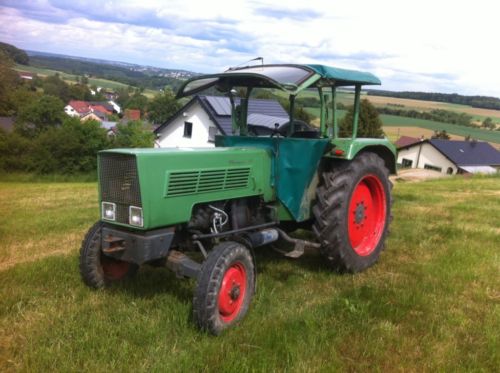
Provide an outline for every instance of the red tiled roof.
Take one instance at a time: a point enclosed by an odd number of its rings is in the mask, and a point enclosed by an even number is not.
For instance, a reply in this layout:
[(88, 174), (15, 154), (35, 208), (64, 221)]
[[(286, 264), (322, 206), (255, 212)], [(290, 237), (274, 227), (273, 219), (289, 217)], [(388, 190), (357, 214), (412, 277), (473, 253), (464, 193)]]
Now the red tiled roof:
[(71, 100), (69, 103), (70, 106), (73, 107), (74, 110), (80, 114), (84, 114), (89, 112), (91, 111), (90, 108), (89, 104), (85, 101), (75, 100)]
[(92, 111), (98, 111), (106, 114), (107, 115), (111, 115), (113, 111), (111, 111), (103, 105), (101, 104), (95, 103), (91, 103), (86, 101), (76, 100), (70, 100), (69, 105), (74, 108), (73, 109), (81, 115), (86, 114)]
[(124, 114), (125, 118), (126, 118), (130, 120), (140, 120), (141, 113), (140, 110), (136, 109), (126, 109)]
[(108, 109), (101, 105), (95, 105), (91, 104), (90, 107), (91, 107), (93, 111), (99, 111), (108, 115), (112, 114), (112, 112), (108, 110)]
[(418, 142), (422, 140), (419, 138), (412, 137), (408, 136), (401, 136), (395, 143), (396, 147), (399, 148), (407, 146)]

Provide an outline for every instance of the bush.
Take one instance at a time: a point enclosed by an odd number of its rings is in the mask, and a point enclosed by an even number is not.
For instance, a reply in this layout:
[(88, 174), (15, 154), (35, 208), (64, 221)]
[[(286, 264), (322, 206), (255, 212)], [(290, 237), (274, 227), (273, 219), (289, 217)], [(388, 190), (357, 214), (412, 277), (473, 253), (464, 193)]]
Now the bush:
[(14, 171), (29, 171), (33, 169), (32, 146), (32, 141), (15, 132), (7, 133), (0, 129), (0, 170), (11, 172)]
[(64, 121), (63, 125), (57, 128), (50, 128), (39, 135), (34, 142), (34, 151), (37, 156), (34, 166), (36, 171), (40, 173), (69, 173), (69, 174), (90, 172), (96, 169), (97, 157), (98, 151), (109, 147), (109, 141), (105, 129), (101, 128), (99, 123), (91, 120), (81, 123), (78, 118), (69, 118)]
[(116, 135), (113, 142), (113, 147), (124, 148), (142, 148), (153, 147), (155, 137), (149, 126), (145, 126), (145, 124), (141, 121), (130, 121), (125, 124), (117, 124), (117, 130)]

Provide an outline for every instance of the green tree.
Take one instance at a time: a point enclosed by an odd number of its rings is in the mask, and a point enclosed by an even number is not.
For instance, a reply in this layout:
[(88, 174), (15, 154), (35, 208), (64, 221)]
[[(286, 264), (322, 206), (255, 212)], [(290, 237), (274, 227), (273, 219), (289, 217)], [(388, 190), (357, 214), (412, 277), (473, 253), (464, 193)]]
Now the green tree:
[(18, 130), (25, 135), (33, 137), (49, 128), (59, 126), (63, 121), (66, 116), (64, 112), (64, 103), (57, 97), (47, 95), (43, 95), (35, 100), (19, 109), (16, 125)]
[(59, 97), (63, 102), (67, 103), (71, 97), (70, 96), (70, 88), (68, 84), (59, 77), (59, 74), (54, 74), (56, 75), (48, 76), (43, 82), (43, 88), (44, 94)]
[(42, 173), (76, 173), (92, 171), (96, 169), (98, 151), (109, 147), (110, 144), (105, 129), (101, 128), (100, 123), (96, 121), (90, 120), (83, 123), (77, 118), (66, 117), (63, 123), (60, 127), (53, 127), (48, 129), (36, 138), (34, 148), (34, 152), (37, 156), (34, 165), (36, 171)]
[(18, 113), (23, 108), (32, 103), (41, 97), (36, 91), (31, 90), (28, 86), (22, 85), (15, 89), (12, 90), (9, 95), (9, 99), (12, 106), (14, 115)]
[(69, 86), (69, 96), (71, 99), (80, 100), (92, 100), (93, 98), (90, 91), (86, 85), (82, 84), (74, 84)]
[(450, 138), (446, 130), (438, 131), (440, 130), (435, 130), (433, 135), (430, 137), (433, 139), (438, 139), (449, 140)]
[(139, 93), (135, 93), (134, 95), (129, 98), (125, 105), (125, 108), (130, 109), (137, 109), (141, 111), (141, 113), (145, 113), (148, 103), (148, 98), (145, 96)]
[[(359, 115), (357, 136), (361, 138), (380, 138), (384, 136), (384, 133), (382, 129), (382, 123), (377, 110), (367, 99), (362, 99), (360, 105), (360, 111)], [(342, 137), (348, 137), (352, 136), (352, 128), (354, 113), (354, 106), (350, 106), (344, 118), (340, 121), (339, 135)]]
[(0, 170), (7, 171), (29, 171), (33, 170), (33, 162), (32, 153), (33, 145), (31, 140), (15, 132), (7, 133), (0, 129)]
[(10, 95), (15, 88), (20, 84), (20, 80), (17, 73), (13, 69), (12, 71), (13, 64), (12, 60), (5, 54), (0, 50), (0, 116), (8, 116), (13, 115), (16, 111), (16, 109), (11, 101)]
[(145, 126), (142, 121), (130, 121), (125, 124), (117, 124), (117, 130), (116, 135), (113, 142), (114, 147), (134, 148), (153, 147), (154, 141), (155, 136), (150, 127), (151, 126)]
[(489, 117), (488, 117), (484, 119), (482, 123), (482, 127), (489, 129), (494, 129), (496, 126), (492, 119)]
[(170, 89), (166, 89), (162, 94), (158, 95), (149, 103), (148, 108), (148, 118), (152, 123), (159, 124), (166, 122), (172, 115), (180, 109), (180, 104), (176, 99), (174, 93)]
[(118, 95), (118, 96), (117, 100), (115, 100), (121, 107), (125, 108), (126, 103), (127, 103), (130, 98), (129, 92), (128, 89), (124, 88), (120, 88), (116, 90), (116, 92)]

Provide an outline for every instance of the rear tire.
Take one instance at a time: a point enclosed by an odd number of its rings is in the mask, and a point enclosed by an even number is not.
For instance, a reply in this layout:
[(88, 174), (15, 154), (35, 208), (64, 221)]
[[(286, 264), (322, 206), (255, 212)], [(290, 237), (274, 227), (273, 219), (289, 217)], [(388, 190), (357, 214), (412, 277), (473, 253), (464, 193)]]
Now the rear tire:
[(313, 229), (322, 246), (321, 251), (331, 265), (339, 271), (353, 273), (362, 271), (375, 263), (383, 249), (391, 215), (391, 191), (392, 185), (388, 178), (389, 172), (381, 158), (373, 153), (362, 153), (352, 161), (346, 161), (323, 173), (321, 186), (317, 190), (317, 201), (313, 208), (314, 220)]
[(214, 335), (218, 335), (228, 328), (236, 324), (243, 319), (249, 308), (255, 289), (255, 269), (253, 259), (249, 249), (237, 242), (228, 241), (216, 245), (203, 263), (198, 278), (198, 282), (193, 301), (193, 313), (194, 319), (199, 328)]
[(89, 287), (97, 289), (109, 285), (114, 282), (122, 281), (135, 275), (138, 269), (138, 265), (133, 263), (118, 260), (104, 255), (101, 250), (101, 239), (102, 223), (97, 221), (89, 230), (84, 238), (80, 252), (79, 264), (81, 277), (84, 283)]

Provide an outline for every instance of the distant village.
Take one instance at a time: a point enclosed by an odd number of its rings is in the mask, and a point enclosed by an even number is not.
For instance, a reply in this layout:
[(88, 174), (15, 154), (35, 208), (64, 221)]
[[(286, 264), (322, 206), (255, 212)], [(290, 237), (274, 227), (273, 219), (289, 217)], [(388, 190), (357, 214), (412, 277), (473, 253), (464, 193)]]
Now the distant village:
[[(149, 120), (148, 115), (139, 109), (122, 108), (119, 102), (119, 93), (113, 90), (100, 87), (87, 87), (91, 96), (100, 99), (92, 100), (70, 99), (65, 103), (64, 112), (68, 117), (77, 118), (82, 122), (96, 121), (105, 129), (109, 138), (115, 136), (118, 124), (124, 125), (132, 121), (150, 122), (148, 126), (143, 127), (145, 131), (153, 131), (153, 146), (158, 148), (181, 147), (214, 147), (216, 135), (231, 135), (231, 106), (227, 97), (196, 95), (183, 106), (174, 106), (172, 111), (156, 120)], [(398, 152), (397, 162), (400, 169), (422, 169), (450, 175), (454, 174), (495, 173), (500, 169), (500, 152), (488, 143), (472, 139), (450, 140), (446, 133), (436, 133), (431, 138), (402, 136), (395, 142)], [(259, 136), (269, 136), (275, 131), (286, 135), (289, 117), (287, 112), (280, 102), (274, 99), (255, 99), (249, 101), (248, 124), (250, 133)], [(14, 124), (14, 118), (0, 117), (0, 128), (6, 131), (12, 131)], [(25, 81), (33, 80), (36, 75), (26, 72), (18, 72), (19, 78)], [(312, 132), (317, 130), (312, 124), (301, 130)], [(180, 70), (175, 78), (186, 78)]]

